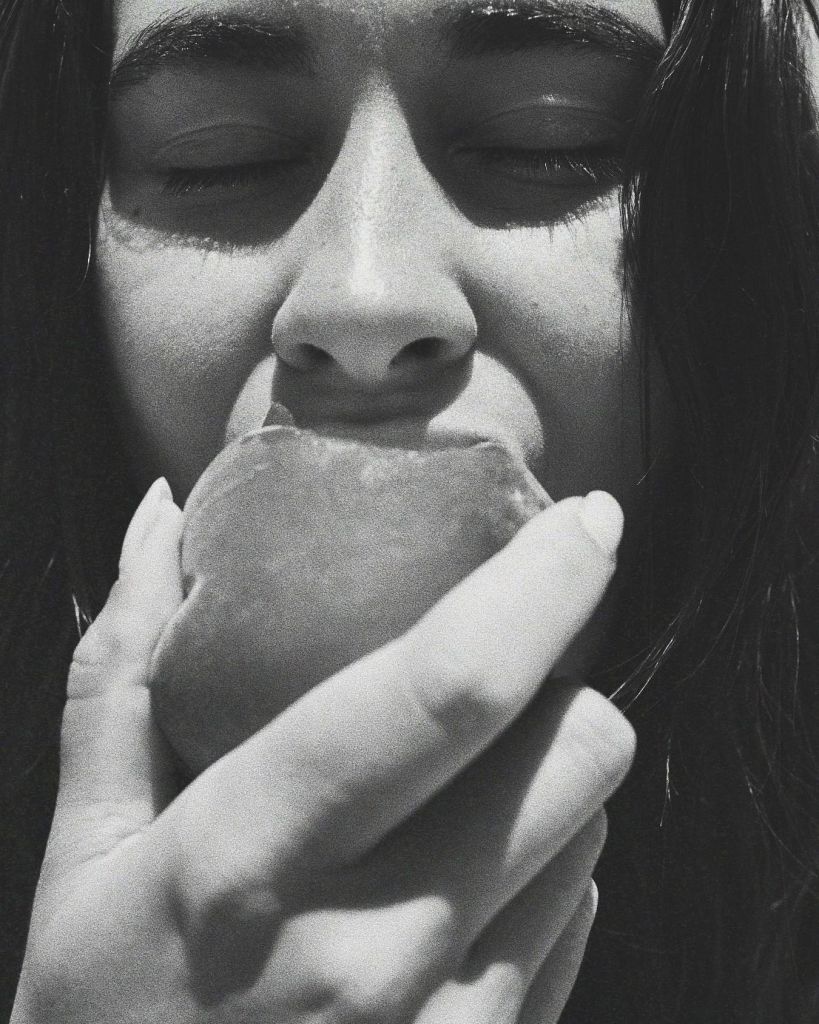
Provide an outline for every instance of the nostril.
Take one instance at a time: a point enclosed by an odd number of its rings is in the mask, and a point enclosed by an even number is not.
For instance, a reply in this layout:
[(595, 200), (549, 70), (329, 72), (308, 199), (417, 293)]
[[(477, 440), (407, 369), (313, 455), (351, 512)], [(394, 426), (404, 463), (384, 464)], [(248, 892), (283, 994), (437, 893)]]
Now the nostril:
[(391, 365), (396, 366), (410, 363), (438, 361), (445, 355), (448, 347), (443, 339), (432, 337), (422, 337), (404, 346), (398, 354), (391, 360)]
[(287, 362), (296, 369), (305, 370), (311, 370), (327, 364), (333, 361), (332, 355), (324, 349), (311, 343), (299, 343), (291, 348), (286, 358)]

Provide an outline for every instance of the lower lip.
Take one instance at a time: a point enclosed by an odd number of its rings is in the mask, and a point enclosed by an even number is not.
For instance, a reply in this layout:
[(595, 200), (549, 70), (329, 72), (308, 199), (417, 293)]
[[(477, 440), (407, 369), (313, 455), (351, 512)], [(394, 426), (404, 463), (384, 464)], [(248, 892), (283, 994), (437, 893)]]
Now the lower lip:
[(376, 446), (419, 450), (453, 447), (468, 447), (482, 442), (493, 441), (504, 444), (503, 439), (492, 437), (489, 433), (470, 430), (455, 430), (442, 425), (436, 425), (430, 417), (416, 416), (399, 416), (375, 420), (325, 419), (299, 424), (290, 411), (278, 403), (272, 403), (263, 427), (285, 427), (308, 430), (321, 436)]
[(428, 419), (399, 418), (393, 420), (365, 423), (330, 421), (310, 424), (306, 429), (326, 438), (352, 441), (362, 444), (388, 448), (419, 450), (459, 447), (469, 447), (489, 440), (503, 445), (503, 440), (493, 438), (484, 433), (433, 427)]
[(348, 438), (364, 444), (375, 444), (385, 447), (404, 447), (404, 449), (437, 449), (437, 447), (466, 447), (492, 439), (485, 434), (467, 430), (448, 430), (444, 427), (438, 428), (431, 426), (429, 420), (398, 419), (379, 423), (339, 423), (317, 424), (312, 428), (317, 433), (328, 436)]

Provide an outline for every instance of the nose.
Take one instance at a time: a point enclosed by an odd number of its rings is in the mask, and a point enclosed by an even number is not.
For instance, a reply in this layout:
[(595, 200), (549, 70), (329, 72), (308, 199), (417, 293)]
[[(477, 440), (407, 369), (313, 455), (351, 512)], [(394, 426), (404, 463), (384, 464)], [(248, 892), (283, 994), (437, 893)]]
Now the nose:
[(273, 322), (272, 341), (277, 358), (294, 372), (309, 376), (313, 385), (367, 391), (411, 387), (437, 378), (465, 360), (475, 343), (477, 327), (473, 311), (459, 283), (452, 242), (451, 207), (419, 156), (400, 108), (383, 95), (377, 96), (352, 119), (343, 146), (322, 187), (289, 240), (298, 272)]
[(420, 281), (407, 282), (402, 301), (388, 302), (388, 295), (370, 302), (365, 295), (350, 296), (343, 306), (337, 301), (324, 303), (317, 291), (312, 294), (296, 318), (289, 309), (274, 336), (274, 352), (290, 368), (324, 378), (327, 384), (358, 386), (365, 390), (387, 386), (411, 385), (459, 362), (472, 348), (475, 331), (465, 316), (460, 323), (445, 306), (445, 296), (430, 289), (424, 302), (420, 302)]

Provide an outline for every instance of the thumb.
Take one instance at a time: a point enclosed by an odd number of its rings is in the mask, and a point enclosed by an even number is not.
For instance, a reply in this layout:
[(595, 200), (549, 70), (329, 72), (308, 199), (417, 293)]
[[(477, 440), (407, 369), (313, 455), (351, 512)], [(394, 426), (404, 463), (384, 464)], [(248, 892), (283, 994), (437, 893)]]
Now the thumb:
[(61, 740), (60, 784), (47, 860), (64, 870), (110, 850), (151, 822), (173, 796), (172, 758), (153, 721), (147, 684), (149, 659), (161, 633), (183, 600), (179, 558), (182, 512), (173, 502), (167, 482), (161, 478), (151, 487), (138, 508), (127, 531), (119, 567), (119, 576), (102, 611), (77, 645), (69, 674)]

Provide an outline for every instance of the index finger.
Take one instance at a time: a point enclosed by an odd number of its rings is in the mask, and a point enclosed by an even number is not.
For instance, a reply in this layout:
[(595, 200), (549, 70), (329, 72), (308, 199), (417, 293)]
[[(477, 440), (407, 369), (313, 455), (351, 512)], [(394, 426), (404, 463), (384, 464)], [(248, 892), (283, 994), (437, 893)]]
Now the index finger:
[[(208, 845), (235, 860), (237, 848), (251, 859), (291, 867), (297, 874), (357, 859), (469, 764), (519, 715), (601, 600), (615, 568), (614, 554), (622, 529), (622, 513), (612, 497), (597, 492), (585, 499), (569, 498), (538, 514), (497, 554), (446, 595), (406, 634), (329, 678), (294, 704), (260, 732), (199, 776), (164, 816), (180, 834), (195, 832), (201, 853), (202, 824), (207, 822)], [(612, 728), (623, 733), (629, 728), (612, 707)], [(623, 747), (631, 750), (631, 738), (623, 735)]]

